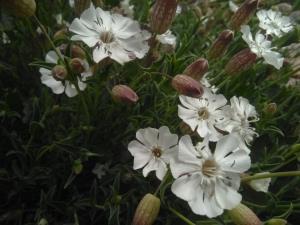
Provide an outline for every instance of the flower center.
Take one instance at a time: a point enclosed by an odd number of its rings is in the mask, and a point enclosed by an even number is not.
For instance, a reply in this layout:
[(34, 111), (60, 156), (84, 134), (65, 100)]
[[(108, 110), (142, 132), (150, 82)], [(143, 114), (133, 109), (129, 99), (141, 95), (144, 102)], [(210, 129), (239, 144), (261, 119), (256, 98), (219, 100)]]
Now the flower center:
[(199, 118), (203, 120), (205, 120), (209, 118), (209, 114), (208, 110), (204, 107), (202, 108), (200, 108), (198, 112)]
[(114, 36), (112, 32), (102, 32), (100, 36), (100, 40), (104, 43), (110, 43), (114, 41), (115, 40)]
[(156, 148), (152, 149), (152, 154), (157, 158), (161, 157), (162, 153), (161, 149), (158, 147), (154, 147)]
[(209, 159), (205, 161), (202, 166), (202, 172), (205, 176), (210, 177), (216, 176), (216, 175), (218, 171), (218, 166), (214, 159)]

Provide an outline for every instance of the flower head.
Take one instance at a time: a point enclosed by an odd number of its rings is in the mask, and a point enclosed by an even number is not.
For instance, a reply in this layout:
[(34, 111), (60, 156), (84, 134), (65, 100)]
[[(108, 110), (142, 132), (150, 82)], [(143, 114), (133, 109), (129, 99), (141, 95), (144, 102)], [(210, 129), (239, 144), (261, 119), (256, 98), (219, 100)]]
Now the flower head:
[(97, 63), (108, 57), (122, 64), (130, 61), (136, 58), (143, 58), (148, 51), (149, 47), (146, 40), (150, 38), (150, 33), (140, 28), (138, 22), (118, 14), (113, 14), (100, 8), (96, 8), (91, 4), (90, 8), (89, 8), (82, 13), (80, 19), (76, 18), (72, 23), (69, 30), (76, 34), (70, 39), (77, 41), (82, 41), (90, 47), (93, 48), (93, 60)]
[(156, 175), (158, 179), (162, 180), (164, 176), (167, 171), (167, 164), (169, 164), (170, 160), (176, 156), (178, 147), (177, 145), (178, 141), (178, 135), (170, 133), (169, 128), (165, 126), (158, 129), (152, 128), (141, 129), (137, 131), (136, 136), (137, 140), (134, 140), (129, 143), (128, 149), (134, 158), (134, 164), (133, 168), (138, 169), (143, 168), (143, 174), (145, 177), (152, 171), (156, 171)]
[(280, 53), (271, 50), (273, 49), (271, 46), (271, 41), (268, 40), (266, 36), (258, 32), (255, 36), (254, 40), (253, 37), (251, 33), (250, 28), (248, 25), (244, 25), (241, 27), (241, 31), (243, 34), (242, 38), (244, 39), (244, 40), (248, 45), (252, 52), (256, 54), (258, 58), (259, 57), (263, 57), (266, 63), (272, 65), (277, 69), (280, 69), (283, 65), (284, 58), (282, 57)]
[(285, 16), (282, 16), (281, 12), (279, 12), (271, 10), (261, 10), (257, 12), (257, 16), (260, 22), (259, 27), (265, 30), (267, 35), (274, 35), (280, 37), (284, 34), (287, 33), (293, 29), (293, 26), (289, 17)]
[(227, 119), (223, 109), (227, 102), (226, 98), (220, 94), (214, 94), (208, 91), (205, 91), (203, 96), (199, 98), (195, 98), (184, 96), (180, 96), (180, 101), (182, 105), (178, 105), (178, 116), (186, 123), (190, 126), (192, 130), (197, 130), (198, 134), (202, 137), (208, 136), (210, 141), (217, 141), (223, 135), (216, 129), (221, 127), (221, 126)]
[(178, 197), (188, 202), (193, 212), (200, 215), (205, 215), (211, 218), (222, 214), (224, 209), (231, 209), (237, 206), (240, 202), (242, 198), (238, 192), (240, 181), (240, 174), (250, 168), (251, 161), (249, 155), (239, 147), (239, 140), (230, 135), (225, 136), (217, 142), (214, 154), (210, 149), (208, 140), (206, 139), (195, 146), (192, 143), (190, 136), (186, 135), (180, 139), (179, 144), (178, 158), (171, 161), (170, 168), (175, 180), (171, 188), (172, 192)]
[(241, 97), (237, 97), (235, 96), (230, 99), (231, 106), (226, 108), (225, 110), (227, 115), (230, 119), (225, 127), (226, 130), (231, 133), (234, 132), (240, 135), (244, 141), (248, 144), (253, 140), (253, 136), (259, 135), (255, 132), (255, 128), (251, 127), (251, 123), (258, 121), (258, 118), (257, 113), (254, 106), (249, 103), (248, 99)]
[[(42, 74), (41, 78), (41, 82), (50, 88), (51, 88), (52, 92), (56, 94), (61, 94), (65, 92), (65, 94), (69, 97), (73, 97), (77, 95), (78, 93), (76, 88), (74, 84), (73, 84), (67, 79), (67, 75), (65, 70), (60, 66), (54, 66), (52, 70), (44, 68), (40, 68), (39, 72)], [(86, 88), (86, 83), (83, 82), (90, 76), (92, 76), (88, 63), (85, 60), (83, 63), (85, 69), (84, 70), (77, 79), (79, 89), (82, 91)], [(52, 64), (57, 65), (58, 63), (59, 58), (55, 52), (56, 51), (51, 51), (49, 52), (48, 52), (45, 59), (47, 63), (51, 63)]]

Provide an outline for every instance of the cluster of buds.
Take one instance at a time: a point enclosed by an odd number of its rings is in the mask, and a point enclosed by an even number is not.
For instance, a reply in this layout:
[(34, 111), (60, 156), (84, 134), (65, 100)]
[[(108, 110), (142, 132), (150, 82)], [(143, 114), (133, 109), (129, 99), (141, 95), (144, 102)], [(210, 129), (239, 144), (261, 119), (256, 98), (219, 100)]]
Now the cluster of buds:
[(160, 199), (153, 195), (148, 193), (149, 194), (146, 194), (140, 202), (135, 212), (135, 214), (133, 220), (132, 225), (152, 225), (155, 221), (157, 217), (160, 210)]
[(246, 0), (235, 13), (232, 17), (230, 23), (230, 27), (234, 30), (239, 30), (241, 26), (241, 25), (246, 24), (248, 23), (252, 16), (255, 12), (257, 8), (260, 1), (261, 0)]
[(112, 97), (116, 102), (129, 103), (135, 103), (137, 102), (139, 98), (137, 94), (129, 87), (125, 85), (116, 85), (112, 88), (111, 93)]
[(153, 32), (157, 34), (162, 34), (166, 32), (169, 28), (176, 14), (177, 4), (177, 0), (156, 0), (156, 1), (151, 12), (150, 23), (150, 27)]
[(249, 48), (245, 48), (247, 49), (244, 49), (239, 52), (232, 57), (225, 67), (225, 72), (230, 75), (233, 75), (238, 74), (246, 70), (247, 70), (253, 66), (257, 58), (256, 54), (254, 54)]
[(234, 37), (234, 32), (230, 30), (224, 30), (218, 37), (212, 45), (209, 51), (208, 55), (210, 59), (215, 59), (219, 58), (225, 54), (228, 48)]
[(0, 0), (0, 5), (2, 9), (2, 6), (8, 10), (14, 15), (18, 17), (29, 17), (34, 15), (36, 10), (36, 4), (35, 0), (8, 0), (10, 1), (4, 0)]

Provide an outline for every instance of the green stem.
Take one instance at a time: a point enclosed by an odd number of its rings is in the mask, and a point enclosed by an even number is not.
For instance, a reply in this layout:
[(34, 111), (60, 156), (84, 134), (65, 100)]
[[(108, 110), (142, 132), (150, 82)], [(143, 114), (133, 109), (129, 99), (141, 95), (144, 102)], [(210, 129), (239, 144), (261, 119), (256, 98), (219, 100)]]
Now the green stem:
[(53, 49), (56, 53), (62, 62), (64, 62), (64, 58), (58, 48), (56, 48), (56, 47), (49, 35), (44, 26), (39, 20), (35, 14), (34, 16), (33, 16), (36, 21), (41, 29), (42, 31), (45, 35), (51, 45)]
[(289, 171), (287, 172), (280, 172), (265, 174), (260, 174), (246, 177), (242, 178), (242, 182), (248, 182), (252, 180), (262, 179), (276, 177), (283, 177), (296, 176), (300, 176), (300, 171)]
[(155, 192), (154, 193), (155, 196), (157, 196), (160, 190), (164, 185), (168, 179), (170, 175), (170, 171), (169, 168), (165, 175), (159, 186), (157, 188)]
[(191, 221), (179, 212), (173, 208), (171, 207), (169, 207), (169, 210), (183, 221), (187, 224), (190, 225), (197, 225)]

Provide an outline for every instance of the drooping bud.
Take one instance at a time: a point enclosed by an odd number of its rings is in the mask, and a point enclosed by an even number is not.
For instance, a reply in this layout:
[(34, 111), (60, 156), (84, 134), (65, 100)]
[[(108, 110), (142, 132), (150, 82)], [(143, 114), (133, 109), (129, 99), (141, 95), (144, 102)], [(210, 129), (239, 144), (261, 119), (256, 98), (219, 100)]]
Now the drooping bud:
[(264, 110), (265, 114), (270, 115), (272, 115), (276, 113), (277, 111), (277, 104), (275, 103), (270, 103), (266, 105), (265, 104)]
[(262, 222), (252, 210), (246, 206), (240, 203), (238, 206), (233, 209), (229, 210), (228, 213), (232, 221), (235, 225), (260, 225), (264, 224)]
[(67, 36), (68, 32), (67, 28), (63, 28), (54, 33), (53, 37), (54, 41), (60, 40), (63, 39), (67, 39)]
[(140, 202), (135, 212), (135, 214), (133, 220), (132, 225), (152, 225), (155, 221), (158, 215), (160, 208), (160, 199), (153, 195), (148, 193), (149, 194), (146, 194)]
[(255, 12), (257, 8), (260, 1), (261, 0), (246, 0), (239, 8), (231, 18), (230, 25), (230, 27), (234, 30), (239, 30), (241, 26), (241, 25), (246, 24), (248, 23), (252, 16)]
[(187, 67), (184, 71), (183, 74), (187, 75), (187, 76), (191, 77), (197, 81), (200, 81), (204, 75), (208, 70), (208, 62), (207, 60), (203, 58), (200, 58), (194, 62)]
[(180, 75), (176, 75), (172, 80), (172, 87), (180, 94), (192, 97), (197, 98), (202, 96), (204, 91), (203, 88), (199, 82), (188, 76), (183, 74), (178, 74)]
[(234, 75), (246, 70), (247, 70), (252, 67), (255, 62), (257, 58), (256, 54), (254, 54), (249, 48), (242, 50), (233, 56), (227, 64), (225, 68), (225, 72), (230, 75)]
[(112, 91), (112, 95), (113, 99), (117, 102), (130, 103), (135, 103), (137, 102), (139, 98), (135, 92), (129, 87), (125, 85), (117, 85), (113, 87)]
[(67, 77), (68, 73), (65, 67), (61, 65), (57, 65), (53, 67), (52, 71), (52, 75), (55, 79), (59, 80), (63, 80)]
[(218, 37), (212, 45), (210, 49), (208, 54), (210, 59), (216, 59), (222, 56), (226, 53), (227, 49), (234, 37), (234, 32), (230, 30), (224, 30)]
[(157, 34), (162, 34), (166, 32), (169, 28), (175, 16), (177, 7), (177, 0), (156, 0), (156, 1), (151, 12), (150, 21), (150, 27), (153, 32)]
[(86, 54), (85, 52), (80, 46), (76, 45), (72, 45), (71, 48), (71, 58), (77, 58), (84, 59), (86, 58)]
[(276, 218), (272, 218), (274, 219), (271, 219), (267, 221), (266, 221), (264, 225), (286, 225), (287, 223), (287, 221), (283, 219)]
[(29, 17), (34, 15), (36, 10), (36, 4), (35, 0), (4, 0), (0, 1), (0, 6), (2, 6), (8, 10), (14, 15), (18, 17)]
[(73, 58), (72, 60), (71, 58), (70, 65), (71, 69), (75, 72), (80, 74), (84, 72), (85, 70), (84, 63), (82, 59), (78, 58)]
[(91, 4), (91, 0), (75, 0), (75, 11), (76, 15), (80, 16), (82, 12), (88, 8), (89, 8), (89, 7)]

